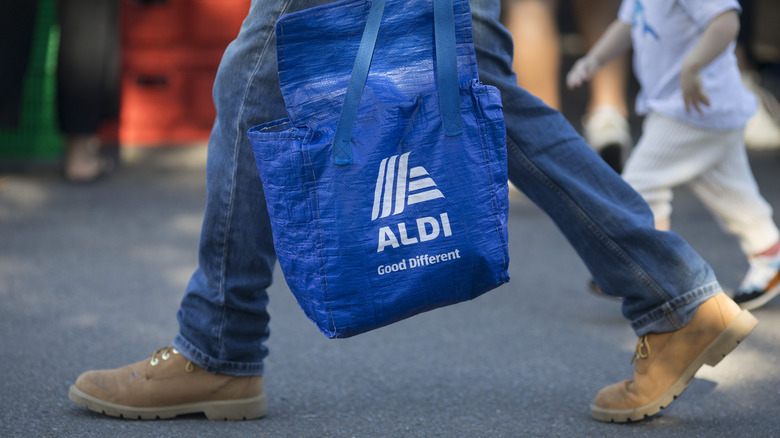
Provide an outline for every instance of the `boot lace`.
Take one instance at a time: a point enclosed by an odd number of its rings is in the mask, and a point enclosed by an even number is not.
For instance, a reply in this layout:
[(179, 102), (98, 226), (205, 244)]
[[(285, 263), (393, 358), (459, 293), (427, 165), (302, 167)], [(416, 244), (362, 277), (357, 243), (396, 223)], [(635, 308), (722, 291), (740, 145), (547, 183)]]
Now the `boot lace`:
[[(161, 361), (159, 360), (165, 361), (169, 359), (172, 355), (180, 355), (179, 351), (171, 346), (170, 346), (156, 350), (153, 354), (150, 359), (150, 365), (154, 367)], [(188, 360), (185, 369), (188, 373), (194, 371), (194, 366), (192, 362)]]
[(646, 334), (645, 336), (640, 337), (637, 344), (634, 356), (632, 357), (631, 364), (634, 364), (636, 360), (644, 359), (648, 357), (650, 353), (650, 347)]

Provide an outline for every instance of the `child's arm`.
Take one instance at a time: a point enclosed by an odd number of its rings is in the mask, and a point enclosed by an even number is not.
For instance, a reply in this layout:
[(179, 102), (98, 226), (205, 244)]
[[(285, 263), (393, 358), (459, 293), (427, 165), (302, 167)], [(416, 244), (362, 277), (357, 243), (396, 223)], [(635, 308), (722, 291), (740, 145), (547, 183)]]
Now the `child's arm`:
[(582, 58), (577, 61), (567, 75), (567, 84), (570, 89), (579, 86), (583, 83), (591, 78), (599, 68), (613, 59), (629, 50), (631, 46), (631, 25), (616, 19), (607, 29), (588, 53)]
[(730, 10), (719, 15), (711, 21), (698, 41), (686, 55), (683, 62), (681, 73), (681, 85), (686, 111), (690, 113), (691, 107), (701, 114), (700, 105), (710, 106), (710, 100), (702, 88), (700, 74), (701, 70), (726, 50), (731, 42), (737, 37), (740, 26), (737, 10)]

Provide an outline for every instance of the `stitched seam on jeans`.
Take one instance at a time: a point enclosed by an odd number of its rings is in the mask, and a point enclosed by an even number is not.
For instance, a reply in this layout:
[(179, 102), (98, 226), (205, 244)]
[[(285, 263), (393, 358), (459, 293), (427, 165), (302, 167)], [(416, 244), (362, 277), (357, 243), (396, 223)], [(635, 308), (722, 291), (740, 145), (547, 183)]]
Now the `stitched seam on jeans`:
[[(569, 194), (556, 184), (531, 161), (521, 150), (516, 144), (512, 152), (521, 162), (526, 168), (530, 172), (555, 193), (559, 195), (559, 197), (569, 208), (586, 226), (606, 248), (621, 260), (624, 264), (659, 300), (664, 301), (668, 300), (668, 296), (658, 284), (645, 272), (643, 268), (630, 257), (610, 238), (605, 234), (574, 200)], [(508, 142), (515, 142), (508, 137)]]
[(658, 308), (652, 310), (636, 320), (631, 322), (632, 329), (643, 334), (641, 329), (664, 317), (676, 328), (682, 328), (684, 325), (677, 315), (677, 311), (687, 305), (700, 300), (704, 297), (708, 299), (717, 294), (723, 291), (718, 281), (713, 281), (709, 283), (687, 292), (679, 297), (675, 298), (669, 302)]
[[(253, 84), (256, 80), (258, 71), (267, 52), (271, 42), (274, 36), (273, 32), (269, 32), (266, 41), (263, 43), (253, 70), (246, 83), (239, 110), (237, 114), (235, 126), (236, 132), (235, 141), (233, 147), (233, 162), (231, 163), (233, 171), (231, 178), (230, 194), (227, 208), (225, 214), (225, 223), (227, 224), (224, 230), (222, 245), (223, 250), (220, 273), (220, 278), (218, 290), (221, 297), (223, 306), (218, 335), (218, 342), (220, 353), (223, 351), (223, 334), (226, 317), (227, 307), (225, 304), (225, 273), (227, 264), (228, 244), (228, 236), (231, 228), (229, 219), (233, 216), (233, 206), (236, 189), (236, 169), (238, 165), (239, 156), (238, 152), (241, 144), (241, 123), (244, 112), (246, 108), (245, 104)], [(280, 17), (289, 7), (291, 0), (289, 0), (280, 7)]]
[[(182, 344), (173, 346), (183, 353), (183, 356), (205, 370), (216, 373), (239, 376), (256, 375), (262, 375), (264, 371), (264, 366), (262, 362), (252, 363), (225, 361), (212, 359), (191, 343), (182, 336), (178, 335), (172, 344)], [(248, 372), (252, 374), (246, 374), (242, 372)], [(234, 373), (229, 372), (234, 370)]]

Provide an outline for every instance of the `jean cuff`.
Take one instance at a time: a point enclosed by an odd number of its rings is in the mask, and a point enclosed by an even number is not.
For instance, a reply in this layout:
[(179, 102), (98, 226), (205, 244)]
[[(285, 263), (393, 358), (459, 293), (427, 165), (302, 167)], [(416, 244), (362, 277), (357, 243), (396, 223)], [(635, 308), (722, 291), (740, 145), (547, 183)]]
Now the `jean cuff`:
[(688, 292), (665, 303), (657, 307), (641, 317), (631, 322), (632, 328), (639, 337), (651, 333), (664, 333), (679, 330), (689, 323), (702, 303), (723, 291), (719, 282), (715, 281)]
[(234, 376), (238, 377), (263, 375), (264, 367), (262, 362), (241, 362), (223, 361), (212, 357), (204, 353), (187, 340), (179, 333), (172, 342), (172, 346), (178, 350), (183, 356), (198, 366), (215, 374), (220, 374)]

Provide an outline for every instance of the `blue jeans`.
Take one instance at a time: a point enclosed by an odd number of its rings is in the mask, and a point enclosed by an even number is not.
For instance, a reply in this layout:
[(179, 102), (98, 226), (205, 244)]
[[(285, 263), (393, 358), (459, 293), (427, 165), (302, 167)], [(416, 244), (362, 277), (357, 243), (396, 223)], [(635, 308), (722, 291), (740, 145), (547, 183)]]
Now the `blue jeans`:
[[(556, 223), (588, 267), (596, 281), (607, 294), (623, 297), (623, 313), (638, 335), (667, 332), (681, 328), (690, 320), (699, 304), (722, 290), (709, 266), (676, 234), (655, 231), (652, 214), (643, 200), (589, 148), (563, 116), (517, 86), (511, 68), (512, 38), (499, 23), (500, 0), (472, 0), (473, 30), (481, 81), (498, 87), (502, 94), (508, 138), (509, 173), (511, 182), (542, 208)], [(178, 314), (180, 330), (172, 344), (186, 357), (209, 371), (238, 376), (262, 374), (268, 334), (267, 289), (271, 283), (275, 259), (269, 219), (262, 188), (246, 132), (252, 126), (287, 116), (278, 81), (274, 25), (280, 15), (325, 3), (329, 0), (255, 0), (237, 38), (225, 51), (214, 88), (214, 100), (218, 113), (209, 142), (207, 173), (207, 202), (199, 252), (199, 266), (190, 280)]]

